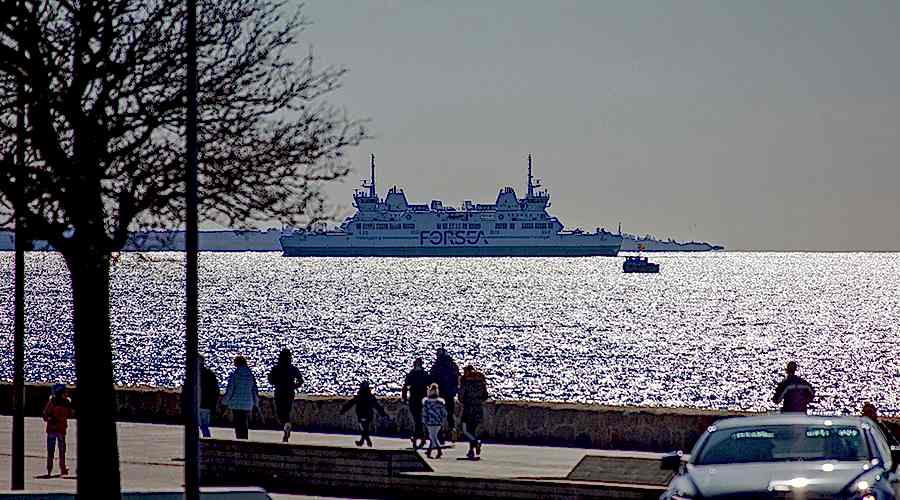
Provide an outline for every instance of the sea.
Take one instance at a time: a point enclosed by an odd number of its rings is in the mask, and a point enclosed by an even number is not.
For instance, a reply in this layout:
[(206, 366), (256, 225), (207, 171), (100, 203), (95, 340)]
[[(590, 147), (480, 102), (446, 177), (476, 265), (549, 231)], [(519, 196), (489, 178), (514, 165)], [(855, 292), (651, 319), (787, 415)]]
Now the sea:
[[(269, 389), (265, 375), (282, 348), (290, 348), (306, 380), (302, 393), (351, 394), (360, 381), (370, 380), (379, 396), (398, 396), (404, 376), (417, 356), (430, 365), (438, 348), (444, 347), (461, 367), (469, 363), (486, 373), (492, 398), (504, 399), (742, 410), (775, 410), (771, 396), (788, 360), (798, 361), (800, 372), (816, 389), (815, 411), (833, 413), (858, 412), (864, 401), (873, 401), (885, 415), (900, 415), (900, 253), (785, 253), (731, 252), (651, 254), (651, 260), (661, 264), (660, 274), (622, 274), (622, 257), (568, 258), (286, 258), (277, 253), (241, 252), (200, 254), (200, 351), (223, 382), (236, 355), (246, 355), (262, 389)], [(184, 259), (180, 253), (120, 253), (114, 260), (111, 275), (111, 319), (116, 383), (127, 385), (179, 387), (183, 380), (184, 334)], [(30, 252), (26, 258), (26, 370), (28, 382), (74, 382), (70, 282), (63, 258), (52, 252)], [(13, 253), (0, 251), (0, 256), (0, 345), (0, 379), (12, 379)]]

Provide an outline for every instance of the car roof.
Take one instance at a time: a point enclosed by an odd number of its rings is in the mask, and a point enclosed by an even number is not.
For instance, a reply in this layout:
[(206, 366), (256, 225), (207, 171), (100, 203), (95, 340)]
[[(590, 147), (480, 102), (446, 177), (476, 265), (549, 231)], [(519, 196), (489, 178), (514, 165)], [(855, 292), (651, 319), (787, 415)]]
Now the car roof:
[(868, 426), (868, 420), (861, 417), (845, 416), (814, 416), (797, 413), (799, 414), (776, 414), (756, 416), (736, 417), (727, 418), (716, 421), (713, 425), (719, 430), (752, 426), (775, 425), (805, 425), (824, 426), (828, 425), (849, 426)]

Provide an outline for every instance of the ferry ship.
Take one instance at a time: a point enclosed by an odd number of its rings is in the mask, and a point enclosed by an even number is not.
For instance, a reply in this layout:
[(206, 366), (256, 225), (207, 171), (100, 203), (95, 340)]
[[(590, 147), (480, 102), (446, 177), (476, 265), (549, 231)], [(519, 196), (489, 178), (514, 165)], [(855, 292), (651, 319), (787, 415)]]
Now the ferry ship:
[(353, 197), (357, 213), (347, 219), (335, 230), (290, 230), (283, 233), (280, 240), (284, 256), (403, 257), (510, 256), (534, 257), (617, 256), (623, 237), (600, 228), (591, 234), (578, 229), (564, 231), (564, 225), (545, 210), (550, 206), (549, 193), (532, 176), (532, 156), (528, 156), (527, 195), (520, 200), (511, 186), (502, 188), (493, 204), (475, 204), (467, 200), (461, 208), (445, 207), (440, 200), (433, 200), (429, 205), (409, 203), (402, 189), (392, 188), (382, 200), (376, 192), (375, 158), (371, 156), (371, 179), (355, 191)]

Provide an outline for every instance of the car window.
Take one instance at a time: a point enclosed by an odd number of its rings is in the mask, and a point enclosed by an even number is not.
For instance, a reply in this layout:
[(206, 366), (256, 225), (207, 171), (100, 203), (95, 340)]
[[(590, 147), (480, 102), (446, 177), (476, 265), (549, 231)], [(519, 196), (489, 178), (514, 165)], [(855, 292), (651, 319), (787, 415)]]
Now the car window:
[(711, 433), (694, 461), (698, 465), (757, 462), (770, 462), (804, 460), (868, 460), (870, 455), (865, 437), (859, 428), (852, 426), (771, 425), (717, 430)]

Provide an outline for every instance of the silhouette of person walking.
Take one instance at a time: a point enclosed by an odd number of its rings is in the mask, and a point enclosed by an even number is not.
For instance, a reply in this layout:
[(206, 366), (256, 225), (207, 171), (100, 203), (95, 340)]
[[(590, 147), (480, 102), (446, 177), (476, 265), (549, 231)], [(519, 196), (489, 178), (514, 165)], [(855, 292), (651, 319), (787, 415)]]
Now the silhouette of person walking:
[(875, 423), (885, 436), (891, 446), (898, 446), (900, 444), (892, 431), (885, 423), (885, 422), (879, 419), (877, 407), (872, 402), (864, 402), (862, 409), (862, 415), (869, 418)]
[(458, 366), (444, 348), (437, 348), (435, 361), (431, 368), (430, 373), (432, 381), (437, 384), (440, 392), (440, 396), (445, 402), (447, 414), (447, 422), (450, 433), (450, 439), (455, 441), (455, 401), (458, 391), (460, 374)]
[[(431, 378), (426, 370), (425, 372), (423, 358), (415, 358), (413, 368), (406, 376), (402, 390), (402, 394), (401, 398), (404, 403), (408, 404), (409, 410), (414, 423), (414, 429), (411, 439), (413, 449), (424, 447), (426, 439), (422, 417), (423, 400), (426, 396), (428, 387), (431, 382)], [(420, 442), (417, 446), (417, 438)]]
[(227, 387), (223, 401), (232, 411), (236, 439), (248, 439), (249, 418), (252, 410), (258, 406), (259, 397), (257, 384), (254, 375), (248, 366), (246, 358), (237, 355), (234, 360), (234, 369), (228, 378)]
[[(219, 390), (219, 383), (215, 374), (205, 363), (205, 358), (199, 355), (199, 402), (198, 406), (199, 428), (202, 436), (207, 438), (211, 437), (210, 426), (211, 415), (215, 412), (218, 404), (220, 395)], [(188, 388), (185, 384), (182, 389), (182, 407), (185, 411), (185, 417), (188, 418), (186, 402)]]
[(433, 450), (437, 450), (436, 458), (441, 458), (442, 452), (438, 434), (448, 415), (444, 399), (439, 396), (439, 386), (433, 382), (429, 387), (427, 392), (427, 396), (423, 401), (423, 411), (422, 420), (428, 431), (429, 439), (429, 443), (426, 455), (429, 459)]
[(283, 427), (283, 442), (289, 442), (292, 426), (290, 417), (295, 396), (295, 391), (305, 382), (296, 366), (292, 365), (292, 355), (290, 350), (282, 349), (278, 357), (278, 361), (269, 372), (268, 381), (274, 388), (274, 400), (277, 418)]
[(359, 447), (364, 443), (369, 447), (373, 446), (370, 435), (375, 411), (377, 411), (381, 416), (386, 417), (387, 415), (382, 406), (377, 400), (373, 394), (367, 381), (361, 382), (356, 396), (343, 405), (340, 413), (344, 414), (351, 408), (355, 406), (355, 409), (361, 433), (360, 440), (354, 442)]
[(488, 399), (488, 395), (485, 376), (471, 365), (467, 365), (461, 378), (459, 390), (459, 400), (462, 405), (462, 413), (461, 420), (463, 433), (469, 442), (469, 449), (467, 453), (467, 458), (474, 459), (481, 456), (481, 442), (478, 438), (478, 428), (483, 420), (483, 402)]
[(201, 355), (199, 359), (200, 365), (200, 389), (199, 420), (200, 430), (203, 437), (211, 437), (211, 433), (209, 427), (212, 413), (216, 410), (220, 396), (218, 379), (215, 374), (205, 363), (205, 358)]
[(794, 361), (789, 361), (786, 367), (786, 377), (777, 385), (772, 401), (775, 403), (782, 403), (782, 412), (795, 412), (806, 413), (809, 405), (813, 400), (815, 393), (811, 384), (796, 374), (799, 365)]
[(66, 463), (66, 436), (68, 424), (68, 420), (74, 416), (72, 404), (66, 394), (66, 386), (62, 384), (55, 384), (51, 390), (52, 395), (45, 406), (43, 413), (43, 419), (46, 423), (47, 447), (47, 478), (52, 475), (55, 447), (59, 449), (59, 464), (62, 477), (69, 473)]

